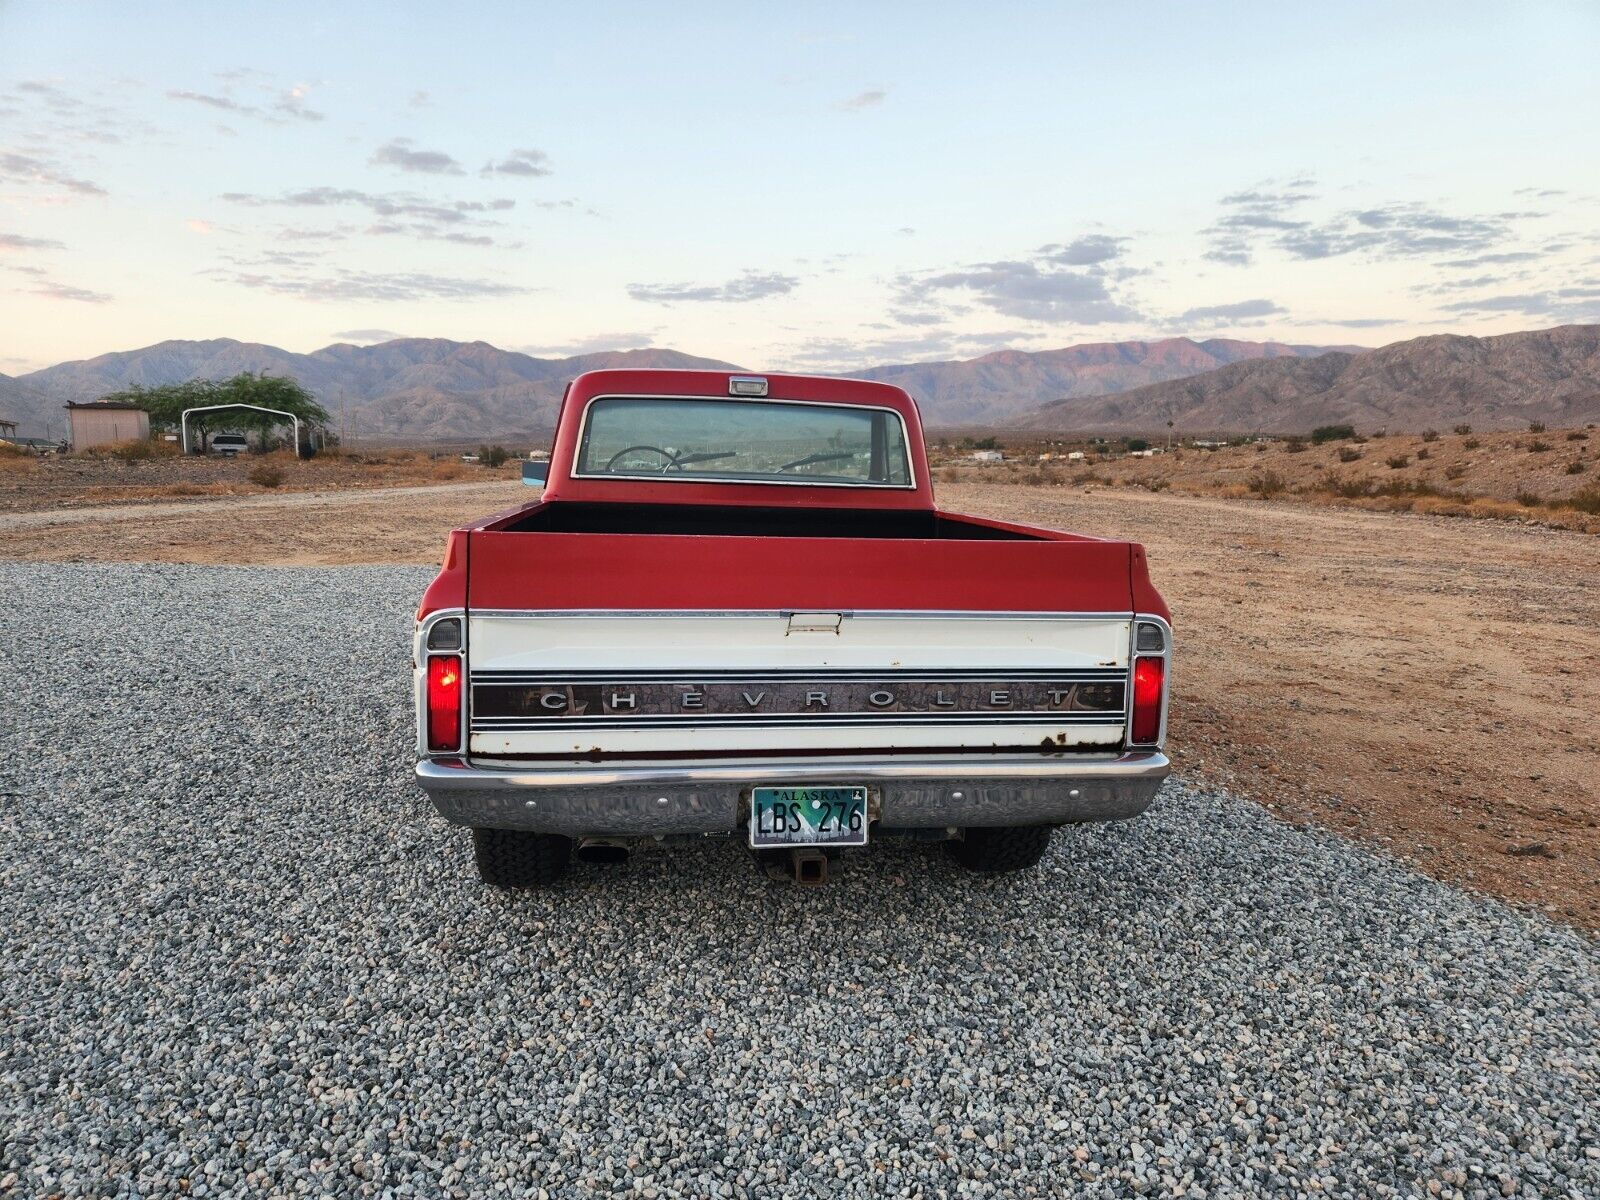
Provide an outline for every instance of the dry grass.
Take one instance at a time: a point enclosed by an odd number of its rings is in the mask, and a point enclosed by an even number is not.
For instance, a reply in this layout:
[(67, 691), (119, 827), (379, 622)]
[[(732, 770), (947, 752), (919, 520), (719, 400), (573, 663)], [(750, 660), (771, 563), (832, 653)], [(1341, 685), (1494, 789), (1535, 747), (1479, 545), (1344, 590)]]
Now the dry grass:
[[(1007, 445), (1008, 460), (991, 465), (947, 460), (935, 473), (941, 483), (1008, 483), (1087, 490), (1100, 485), (1192, 495), (1322, 504), (1487, 519), (1503, 519), (1599, 533), (1600, 523), (1583, 493), (1597, 459), (1588, 430), (1547, 432), (1543, 441), (1510, 431), (1472, 435), (1468, 426), (1457, 426), (1453, 435), (1431, 430), (1418, 434), (1388, 434), (1381, 443), (1382, 454), (1366, 454), (1361, 448), (1370, 439), (1359, 436), (1315, 443), (1314, 439), (1295, 438), (1210, 449), (1183, 447), (1149, 458), (1115, 455), (1116, 446), (1066, 443), (1091, 455), (1086, 460), (1066, 461), (1061, 441), (1039, 444), (1055, 457), (1036, 462), (1025, 447)], [(1546, 453), (1559, 438), (1564, 453)]]

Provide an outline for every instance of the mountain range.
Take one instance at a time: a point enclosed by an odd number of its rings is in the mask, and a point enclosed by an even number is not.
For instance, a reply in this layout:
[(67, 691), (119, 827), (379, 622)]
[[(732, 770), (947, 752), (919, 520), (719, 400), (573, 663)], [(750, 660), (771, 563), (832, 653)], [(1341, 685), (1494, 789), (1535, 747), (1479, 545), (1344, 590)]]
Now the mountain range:
[(1298, 433), (1329, 423), (1352, 423), (1359, 429), (1414, 431), (1466, 422), (1482, 429), (1521, 428), (1535, 420), (1551, 427), (1569, 427), (1600, 420), (1600, 325), (1577, 325), (1485, 337), (1433, 334), (1358, 354), (1335, 351), (1312, 358), (1240, 362), (1185, 379), (1163, 382), (1095, 398), (1069, 398), (1053, 402), (1016, 422), (1026, 428), (1076, 433), (1160, 432), (1169, 421), (1187, 431)]
[[(970, 360), (880, 365), (851, 374), (904, 386), (918, 401), (929, 426), (1019, 427), (1065, 433), (1161, 432), (1169, 421), (1184, 431), (1301, 432), (1335, 421), (1402, 431), (1466, 422), (1488, 430), (1541, 421), (1554, 427), (1600, 420), (1600, 324), (1484, 337), (1435, 334), (1370, 350), (1214, 339), (1172, 339), (1089, 344), (1037, 352), (1002, 350)], [(538, 437), (549, 433), (565, 382), (582, 371), (607, 367), (747, 369), (667, 349), (637, 349), (544, 359), (478, 342), (405, 338), (364, 347), (342, 342), (305, 355), (262, 344), (217, 340), (175, 341), (58, 365), (15, 378), (0, 376), (0, 417), (16, 419), (24, 435), (61, 435), (64, 402), (90, 400), (133, 385), (150, 386), (257, 371), (296, 377), (316, 395), (350, 437), (422, 441)]]
[[(24, 434), (62, 425), (61, 404), (89, 400), (136, 385), (150, 387), (196, 379), (223, 379), (247, 370), (292, 376), (309, 388), (350, 434), (426, 440), (543, 434), (550, 430), (565, 382), (580, 372), (604, 367), (746, 369), (737, 365), (663, 349), (638, 349), (547, 360), (477, 342), (464, 343), (440, 339), (401, 339), (364, 347), (342, 342), (304, 355), (263, 344), (218, 339), (170, 342), (57, 365), (0, 384), (0, 413), (21, 421)], [(1038, 352), (1000, 351), (972, 360), (877, 366), (851, 374), (901, 385), (917, 397), (928, 423), (936, 425), (990, 425), (1004, 423), (1054, 398), (1093, 396), (1203, 372), (1237, 361), (1322, 354), (1330, 348), (1218, 339), (1173, 339), (1092, 344)]]

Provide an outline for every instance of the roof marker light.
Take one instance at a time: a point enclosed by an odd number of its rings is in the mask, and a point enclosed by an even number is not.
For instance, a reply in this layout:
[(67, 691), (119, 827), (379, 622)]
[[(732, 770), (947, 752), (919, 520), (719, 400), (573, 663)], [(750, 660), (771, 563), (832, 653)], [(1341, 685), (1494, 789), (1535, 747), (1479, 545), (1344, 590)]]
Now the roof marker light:
[(762, 377), (744, 376), (730, 376), (728, 390), (730, 395), (741, 396), (766, 397), (769, 389), (768, 380)]

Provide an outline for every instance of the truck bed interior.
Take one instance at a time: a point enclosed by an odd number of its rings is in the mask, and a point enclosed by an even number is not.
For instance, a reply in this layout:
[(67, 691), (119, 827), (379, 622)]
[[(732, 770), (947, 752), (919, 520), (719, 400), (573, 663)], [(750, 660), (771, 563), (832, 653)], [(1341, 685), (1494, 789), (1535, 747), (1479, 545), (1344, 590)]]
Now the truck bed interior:
[(1052, 541), (1043, 534), (1030, 534), (943, 512), (869, 509), (821, 509), (691, 505), (641, 505), (563, 502), (539, 505), (496, 529), (506, 532), (653, 534), (675, 535), (1012, 541)]

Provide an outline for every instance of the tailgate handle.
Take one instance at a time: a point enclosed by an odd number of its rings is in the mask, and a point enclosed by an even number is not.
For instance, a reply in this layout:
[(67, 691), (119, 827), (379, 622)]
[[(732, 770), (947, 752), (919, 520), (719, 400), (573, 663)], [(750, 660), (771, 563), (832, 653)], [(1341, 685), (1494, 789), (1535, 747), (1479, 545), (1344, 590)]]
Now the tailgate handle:
[(786, 636), (797, 633), (825, 633), (838, 634), (842, 620), (842, 613), (806, 613), (796, 612), (789, 614)]

